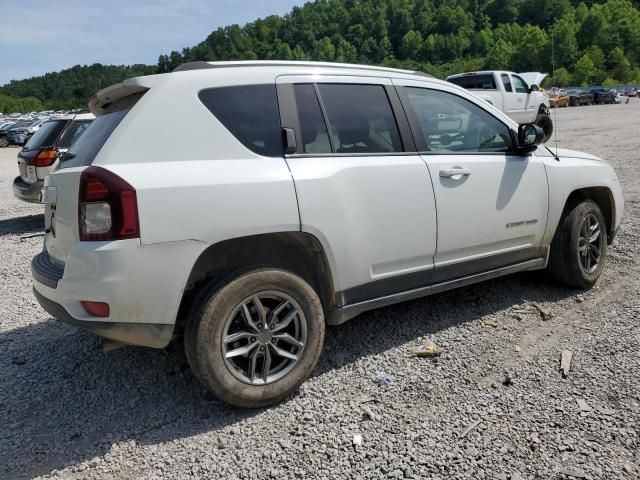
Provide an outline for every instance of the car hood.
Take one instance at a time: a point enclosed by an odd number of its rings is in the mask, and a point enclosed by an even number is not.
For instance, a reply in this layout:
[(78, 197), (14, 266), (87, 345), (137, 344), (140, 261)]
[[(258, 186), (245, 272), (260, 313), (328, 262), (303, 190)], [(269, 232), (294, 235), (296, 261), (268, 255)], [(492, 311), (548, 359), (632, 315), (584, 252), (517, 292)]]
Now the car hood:
[(541, 86), (542, 82), (549, 74), (537, 72), (526, 72), (517, 74), (526, 82), (528, 86), (535, 85)]
[(585, 152), (578, 151), (566, 149), (557, 149), (552, 146), (546, 146), (546, 145), (538, 148), (536, 152), (537, 155), (549, 157), (555, 157), (556, 155), (560, 158), (575, 158), (580, 159), (597, 161), (607, 163), (606, 161), (599, 157)]

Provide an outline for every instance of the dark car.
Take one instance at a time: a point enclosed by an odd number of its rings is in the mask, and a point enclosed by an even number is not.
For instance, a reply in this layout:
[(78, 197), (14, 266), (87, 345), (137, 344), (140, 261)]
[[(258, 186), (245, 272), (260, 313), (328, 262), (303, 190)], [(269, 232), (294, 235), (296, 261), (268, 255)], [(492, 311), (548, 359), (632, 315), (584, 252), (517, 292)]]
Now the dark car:
[(594, 97), (594, 103), (599, 105), (606, 104), (611, 104), (615, 103), (615, 95), (611, 91), (604, 88), (594, 88), (590, 90)]
[(592, 105), (594, 102), (594, 98), (593, 94), (579, 90), (574, 89), (567, 91), (567, 95), (569, 95), (570, 99), (570, 105), (575, 106)]
[(0, 147), (6, 147), (10, 145), (15, 143), (14, 141), (15, 135), (17, 131), (21, 131), (33, 122), (18, 122), (1, 131), (0, 132)]

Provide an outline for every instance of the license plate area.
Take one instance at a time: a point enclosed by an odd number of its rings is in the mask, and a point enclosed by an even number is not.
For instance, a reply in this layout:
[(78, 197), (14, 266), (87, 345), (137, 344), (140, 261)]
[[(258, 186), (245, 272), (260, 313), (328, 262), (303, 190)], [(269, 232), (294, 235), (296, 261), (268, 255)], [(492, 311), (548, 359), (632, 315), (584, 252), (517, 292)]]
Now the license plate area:
[(28, 181), (32, 182), (32, 183), (37, 181), (37, 175), (36, 168), (35, 166), (27, 165), (26, 168), (26, 177)]

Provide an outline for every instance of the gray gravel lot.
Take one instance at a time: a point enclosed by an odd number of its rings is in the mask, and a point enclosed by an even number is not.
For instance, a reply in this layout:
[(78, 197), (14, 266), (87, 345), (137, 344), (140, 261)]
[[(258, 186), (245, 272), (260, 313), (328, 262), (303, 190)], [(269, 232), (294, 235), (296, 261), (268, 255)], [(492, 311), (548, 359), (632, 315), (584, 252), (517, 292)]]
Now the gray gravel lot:
[[(54, 477), (71, 478), (272, 478), (561, 479), (566, 478), (617, 479), (640, 479), (640, 224), (640, 100), (632, 99), (631, 104), (560, 109), (557, 113), (560, 147), (588, 150), (613, 162), (625, 191), (627, 213), (604, 274), (595, 289), (583, 293), (556, 286), (538, 272), (521, 274), (365, 314), (342, 326), (329, 328), (324, 354), (314, 374), (295, 397), (273, 408), (251, 411), (229, 408), (207, 394), (181, 360), (179, 348), (166, 351), (130, 347), (104, 354), (96, 337), (51, 319), (34, 301), (31, 291), (30, 260), (41, 247), (42, 237), (25, 238), (43, 231), (41, 208), (13, 199), (10, 182), (16, 173), (15, 149), (0, 149), (0, 478)], [(413, 358), (408, 351), (428, 338), (446, 351), (439, 359)], [(561, 350), (573, 352), (572, 369), (565, 380), (559, 371)], [(379, 371), (394, 378), (391, 386), (380, 385), (372, 380)], [(545, 322), (534, 304), (554, 313)], [(355, 434), (362, 435), (362, 445), (354, 445)]]

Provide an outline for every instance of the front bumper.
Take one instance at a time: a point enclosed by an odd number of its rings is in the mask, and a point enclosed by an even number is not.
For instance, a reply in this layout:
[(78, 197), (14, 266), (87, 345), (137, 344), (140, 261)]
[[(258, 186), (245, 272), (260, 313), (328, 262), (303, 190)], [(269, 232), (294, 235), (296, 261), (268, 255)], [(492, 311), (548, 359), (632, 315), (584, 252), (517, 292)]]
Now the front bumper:
[(42, 190), (44, 183), (43, 181), (37, 181), (31, 184), (24, 181), (19, 175), (14, 180), (12, 185), (14, 196), (23, 201), (31, 203), (40, 203), (40, 191)]

